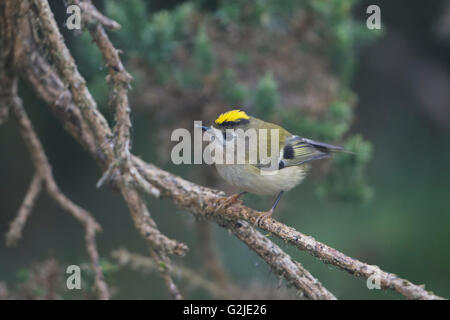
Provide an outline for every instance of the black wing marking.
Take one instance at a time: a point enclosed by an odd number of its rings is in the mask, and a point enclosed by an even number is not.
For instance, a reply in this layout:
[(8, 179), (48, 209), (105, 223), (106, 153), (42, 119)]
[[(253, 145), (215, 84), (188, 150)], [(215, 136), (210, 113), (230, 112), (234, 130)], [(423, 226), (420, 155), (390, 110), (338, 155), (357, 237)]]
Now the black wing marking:
[(286, 140), (285, 146), (283, 150), (282, 158), (280, 159), (279, 166), (279, 170), (285, 167), (299, 165), (312, 161), (330, 157), (332, 152), (344, 151), (344, 147), (329, 144), (297, 136), (292, 136)]

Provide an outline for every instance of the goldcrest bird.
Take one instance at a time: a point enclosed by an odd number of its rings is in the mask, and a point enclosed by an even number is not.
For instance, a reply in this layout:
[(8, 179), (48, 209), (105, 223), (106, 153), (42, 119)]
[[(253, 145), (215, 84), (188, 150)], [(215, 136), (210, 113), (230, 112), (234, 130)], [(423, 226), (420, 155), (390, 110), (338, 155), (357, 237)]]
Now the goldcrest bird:
[[(278, 125), (264, 121), (248, 115), (242, 110), (231, 110), (220, 115), (211, 127), (202, 127), (203, 130), (208, 132), (212, 138), (213, 142), (223, 147), (230, 143), (243, 145), (245, 149), (245, 155), (242, 163), (215, 162), (215, 166), (220, 176), (230, 184), (243, 191), (223, 199), (222, 203), (219, 208), (230, 205), (238, 200), (240, 196), (248, 192), (260, 195), (277, 195), (276, 200), (270, 210), (261, 214), (255, 223), (260, 224), (261, 219), (270, 218), (284, 192), (290, 190), (302, 182), (309, 168), (309, 162), (329, 157), (333, 152), (346, 151), (343, 147), (320, 142), (294, 135)], [(251, 128), (256, 134), (257, 139), (251, 140), (236, 133), (238, 129), (247, 133)], [(252, 145), (256, 151), (256, 160), (252, 162), (250, 153)], [(228, 149), (224, 148), (225, 152), (237, 153), (237, 148)], [(275, 166), (269, 165), (275, 162)]]

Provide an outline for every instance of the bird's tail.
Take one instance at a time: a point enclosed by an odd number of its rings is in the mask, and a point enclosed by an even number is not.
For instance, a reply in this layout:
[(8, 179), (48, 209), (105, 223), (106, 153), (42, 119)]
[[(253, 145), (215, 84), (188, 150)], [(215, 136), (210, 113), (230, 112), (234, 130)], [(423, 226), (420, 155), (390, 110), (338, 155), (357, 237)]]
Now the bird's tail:
[(312, 146), (322, 152), (328, 153), (335, 152), (340, 152), (344, 153), (355, 154), (354, 152), (348, 150), (344, 147), (342, 146), (334, 145), (309, 139), (305, 138), (303, 138), (304, 141)]

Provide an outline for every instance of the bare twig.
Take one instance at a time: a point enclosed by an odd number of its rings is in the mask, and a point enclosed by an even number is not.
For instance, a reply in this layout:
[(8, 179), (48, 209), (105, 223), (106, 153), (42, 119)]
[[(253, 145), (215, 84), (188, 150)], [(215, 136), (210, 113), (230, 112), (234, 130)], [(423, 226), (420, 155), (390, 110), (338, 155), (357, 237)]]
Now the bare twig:
[[(154, 196), (159, 197), (159, 191), (141, 177), (139, 173), (130, 163), (130, 153), (129, 151), (131, 147), (130, 136), (131, 121), (130, 120), (130, 110), (128, 98), (128, 91), (132, 77), (125, 69), (119, 56), (119, 50), (115, 49), (108, 36), (102, 26), (103, 22), (92, 20), (88, 28), (93, 40), (99, 49), (109, 69), (108, 81), (111, 85), (110, 101), (116, 110), (116, 123), (114, 129), (115, 142), (114, 149), (116, 159), (112, 162), (97, 186), (101, 186), (103, 181), (107, 179), (109, 174), (114, 170), (110, 168), (120, 164), (122, 173), (129, 172), (134, 180), (133, 182), (144, 191)], [(90, 0), (74, 0), (73, 2), (83, 8), (86, 8), (82, 11), (84, 19), (89, 19), (90, 11), (86, 9), (94, 10), (91, 12), (99, 12), (92, 4)]]
[[(228, 292), (220, 285), (201, 276), (198, 272), (186, 267), (178, 265), (174, 266), (171, 272), (172, 276), (178, 276), (186, 280), (191, 288), (201, 287), (210, 293), (214, 297), (224, 299), (229, 299), (230, 297)], [(113, 250), (111, 254), (114, 259), (118, 262), (119, 266), (129, 266), (132, 270), (150, 272), (158, 271), (159, 267), (157, 263), (153, 259), (137, 254), (131, 253), (124, 249)]]
[(65, 285), (63, 278), (63, 268), (55, 259), (51, 258), (41, 262), (32, 264), (28, 269), (28, 275), (26, 279), (15, 287), (9, 294), (9, 299), (20, 300), (61, 300)]
[(120, 24), (110, 18), (105, 16), (100, 12), (97, 9), (90, 1), (71, 1), (76, 4), (80, 7), (84, 14), (83, 19), (83, 23), (86, 23), (88, 25), (95, 25), (99, 23), (103, 26), (109, 29), (116, 30), (121, 28)]
[[(115, 161), (111, 162), (111, 166), (119, 165), (122, 172), (128, 172), (130, 168), (130, 131), (131, 123), (129, 115), (130, 111), (127, 93), (132, 77), (124, 68), (117, 51), (112, 44), (102, 26), (98, 23), (89, 26), (89, 31), (94, 41), (102, 54), (105, 61), (109, 69), (109, 75), (107, 79), (111, 84), (110, 100), (116, 111), (115, 116), (116, 123), (114, 129), (115, 144), (114, 145)], [(80, 1), (75, 2), (80, 4)]]
[(34, 205), (36, 199), (40, 192), (42, 188), (42, 180), (39, 174), (35, 174), (28, 189), (27, 193), (19, 209), (15, 219), (11, 223), (10, 227), (6, 235), (6, 242), (8, 246), (14, 246), (21, 237), (23, 229), (30, 213)]
[[(108, 36), (102, 26), (100, 20), (95, 23), (92, 21), (88, 28), (93, 40), (99, 49), (108, 67), (109, 73), (107, 79), (111, 84), (111, 91), (110, 96), (111, 104), (116, 108), (116, 123), (114, 129), (114, 134), (116, 142), (114, 148), (116, 160), (112, 162), (111, 167), (120, 164), (123, 172), (129, 172), (134, 179), (134, 181), (141, 189), (150, 194), (157, 197), (159, 196), (159, 191), (148, 183), (146, 180), (141, 177), (138, 171), (133, 168), (130, 162), (130, 153), (129, 151), (131, 147), (130, 136), (131, 121), (130, 120), (130, 110), (128, 98), (128, 91), (132, 77), (125, 69), (119, 56), (119, 50), (115, 49)], [(89, 8), (98, 12), (89, 0), (79, 1), (81, 0), (74, 0), (73, 2), (82, 7)], [(83, 10), (83, 16), (86, 20), (89, 12)]]
[(20, 127), (20, 131), (22, 136), (25, 141), (31, 155), (34, 166), (48, 193), (61, 207), (70, 213), (78, 220), (82, 223), (85, 229), (85, 237), (86, 245), (92, 264), (93, 269), (95, 273), (95, 285), (98, 291), (99, 298), (104, 299), (109, 299), (110, 295), (99, 262), (99, 256), (95, 240), (95, 233), (101, 230), (100, 226), (92, 217), (89, 212), (78, 206), (62, 193), (54, 179), (51, 167), (45, 154), (44, 150), (22, 105), (21, 99), (15, 94), (13, 101), (12, 111)]
[(130, 184), (124, 183), (120, 183), (119, 187), (125, 200), (126, 201), (135, 225), (141, 235), (148, 243), (150, 248), (156, 250), (161, 250), (164, 252), (181, 256), (185, 255), (188, 249), (185, 244), (168, 238), (158, 230), (156, 224), (152, 218), (144, 201), (137, 191), (135, 189), (126, 187)]
[(172, 263), (168, 258), (164, 252), (159, 252), (156, 250), (151, 250), (150, 252), (152, 257), (156, 263), (159, 267), (158, 269), (167, 287), (169, 292), (175, 300), (179, 300), (184, 299), (180, 292), (177, 286), (174, 282), (172, 278), (172, 272), (173, 268)]
[(116, 124), (114, 129), (114, 133), (117, 141), (115, 147), (116, 157), (121, 160), (127, 165), (129, 164), (130, 134), (131, 123), (129, 115), (130, 111), (127, 92), (132, 79), (131, 75), (126, 71), (119, 57), (118, 50), (115, 49), (102, 26), (98, 23), (88, 28), (92, 38), (102, 54), (109, 70), (108, 80), (112, 83), (110, 96), (111, 104), (116, 108)]

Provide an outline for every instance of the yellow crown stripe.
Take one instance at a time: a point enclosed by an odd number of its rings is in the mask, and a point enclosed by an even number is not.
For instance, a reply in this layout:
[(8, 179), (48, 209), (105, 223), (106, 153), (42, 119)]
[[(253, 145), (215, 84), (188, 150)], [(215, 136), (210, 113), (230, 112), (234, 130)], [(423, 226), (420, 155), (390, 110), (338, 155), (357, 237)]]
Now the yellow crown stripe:
[(249, 116), (243, 111), (236, 109), (238, 110), (232, 110), (225, 113), (222, 113), (215, 121), (215, 123), (220, 125), (221, 124), (225, 122), (235, 122), (239, 120), (245, 119), (249, 119)]

